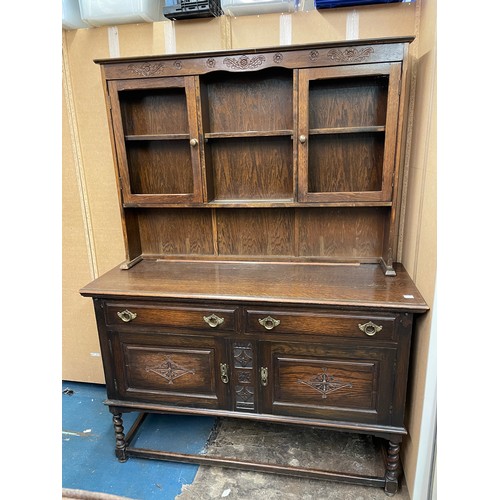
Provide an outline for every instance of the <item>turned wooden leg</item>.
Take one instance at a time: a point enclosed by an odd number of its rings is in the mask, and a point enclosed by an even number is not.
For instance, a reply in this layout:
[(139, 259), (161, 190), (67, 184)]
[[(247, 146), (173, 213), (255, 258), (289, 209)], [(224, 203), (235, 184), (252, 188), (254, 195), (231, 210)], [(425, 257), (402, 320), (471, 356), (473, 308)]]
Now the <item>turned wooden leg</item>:
[(398, 490), (399, 468), (399, 461), (400, 445), (389, 440), (388, 446), (386, 462), (386, 469), (385, 478), (386, 482), (385, 487), (385, 493), (389, 496), (393, 496)]
[(115, 454), (119, 461), (123, 462), (127, 461), (128, 457), (126, 455), (126, 446), (123, 423), (122, 417), (122, 413), (117, 413), (113, 415), (113, 421), (116, 443)]

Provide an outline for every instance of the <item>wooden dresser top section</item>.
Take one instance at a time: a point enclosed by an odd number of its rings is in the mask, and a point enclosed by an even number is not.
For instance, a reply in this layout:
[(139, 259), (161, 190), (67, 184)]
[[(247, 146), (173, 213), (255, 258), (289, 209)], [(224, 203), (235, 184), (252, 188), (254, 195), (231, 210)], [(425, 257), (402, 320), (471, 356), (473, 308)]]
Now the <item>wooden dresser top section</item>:
[(94, 59), (95, 63), (103, 66), (103, 74), (106, 80), (191, 75), (207, 73), (220, 70), (224, 71), (243, 72), (255, 71), (270, 67), (299, 68), (332, 66), (356, 64), (403, 61), (405, 45), (411, 43), (415, 37), (393, 37), (391, 38), (354, 40), (256, 48), (244, 48), (225, 50), (116, 58)]
[(127, 271), (117, 266), (80, 290), (83, 296), (103, 297), (166, 298), (188, 300), (207, 300), (249, 302), (270, 302), (279, 304), (320, 305), (347, 307), (377, 308), (415, 312), (426, 312), (428, 306), (401, 264), (395, 264), (396, 276), (385, 276), (379, 264), (348, 265), (301, 264), (275, 263), (195, 261), (143, 260)]

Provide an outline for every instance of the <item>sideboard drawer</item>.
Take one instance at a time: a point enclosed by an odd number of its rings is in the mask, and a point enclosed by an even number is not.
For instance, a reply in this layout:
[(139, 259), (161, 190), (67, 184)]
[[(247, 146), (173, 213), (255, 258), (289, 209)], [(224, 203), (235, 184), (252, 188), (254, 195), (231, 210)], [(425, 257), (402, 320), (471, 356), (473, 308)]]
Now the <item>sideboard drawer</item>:
[(186, 306), (158, 303), (121, 302), (110, 301), (105, 304), (106, 325), (111, 326), (131, 324), (141, 326), (159, 326), (183, 329), (213, 331), (235, 331), (235, 308), (231, 308)]
[(368, 338), (375, 338), (381, 340), (393, 340), (395, 326), (396, 314), (366, 314), (344, 312), (334, 313), (318, 312), (314, 311), (306, 312), (290, 311), (278, 309), (274, 310), (261, 310), (247, 309), (245, 314), (246, 320), (246, 332), (258, 333), (272, 332), (278, 334), (328, 335), (341, 337)]

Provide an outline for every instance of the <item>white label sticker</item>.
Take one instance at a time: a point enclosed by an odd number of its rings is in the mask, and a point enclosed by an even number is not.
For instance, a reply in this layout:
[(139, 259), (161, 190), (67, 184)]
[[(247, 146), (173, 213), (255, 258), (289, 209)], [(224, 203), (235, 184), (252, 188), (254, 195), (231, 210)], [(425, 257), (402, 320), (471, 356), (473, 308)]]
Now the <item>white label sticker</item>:
[(402, 296), (406, 299), (414, 299), (414, 296), (410, 294), (406, 294)]

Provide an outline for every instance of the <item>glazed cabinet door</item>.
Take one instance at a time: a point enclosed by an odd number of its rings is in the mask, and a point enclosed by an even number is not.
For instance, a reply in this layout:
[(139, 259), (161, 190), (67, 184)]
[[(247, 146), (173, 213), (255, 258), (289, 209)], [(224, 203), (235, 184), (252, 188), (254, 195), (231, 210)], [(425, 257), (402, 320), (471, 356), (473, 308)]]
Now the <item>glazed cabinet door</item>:
[(203, 201), (200, 143), (201, 134), (197, 117), (197, 79), (193, 77), (173, 77), (167, 78), (120, 80), (108, 82), (114, 137), (115, 141), (120, 184), (124, 204), (143, 205), (158, 203), (186, 203)]
[(325, 344), (292, 342), (270, 342), (262, 342), (261, 351), (260, 381), (263, 406), (262, 412), (278, 415), (379, 424), (390, 424), (392, 394), (394, 383), (394, 373), (396, 354), (396, 348), (371, 346), (363, 347), (344, 345), (340, 347)]
[(299, 70), (298, 167), (298, 202), (357, 202), (391, 201), (396, 144), (401, 63), (376, 64)]
[(140, 401), (178, 406), (223, 409), (227, 407), (227, 398), (228, 370), (224, 340), (211, 336), (178, 334), (109, 332), (114, 367), (116, 397), (125, 400)]

